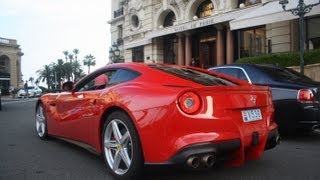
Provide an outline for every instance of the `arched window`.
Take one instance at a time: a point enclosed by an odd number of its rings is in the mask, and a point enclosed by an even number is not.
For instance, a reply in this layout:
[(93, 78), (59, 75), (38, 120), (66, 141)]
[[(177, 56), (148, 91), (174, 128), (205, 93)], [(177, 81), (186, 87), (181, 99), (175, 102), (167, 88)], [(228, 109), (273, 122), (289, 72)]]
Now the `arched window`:
[(174, 13), (175, 12), (170, 11), (172, 12), (169, 12), (166, 16), (164, 21), (164, 25), (162, 26), (166, 27), (173, 26), (174, 22), (176, 21), (176, 17)]
[(200, 18), (210, 16), (213, 14), (214, 7), (212, 1), (210, 0), (205, 0), (205, 1), (201, 3), (197, 10), (196, 14), (198, 18)]

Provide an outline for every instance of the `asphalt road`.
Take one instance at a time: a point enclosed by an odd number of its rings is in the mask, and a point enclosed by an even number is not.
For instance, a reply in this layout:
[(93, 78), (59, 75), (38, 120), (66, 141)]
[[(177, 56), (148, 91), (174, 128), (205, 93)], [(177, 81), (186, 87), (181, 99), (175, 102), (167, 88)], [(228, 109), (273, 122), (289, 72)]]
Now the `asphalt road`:
[[(4, 102), (3, 109), (0, 113), (0, 179), (7, 180), (13, 179), (16, 180), (24, 179), (37, 180), (55, 179), (60, 180), (75, 180), (86, 179), (90, 180), (101, 179), (113, 179), (107, 172), (102, 158), (74, 145), (68, 143), (57, 139), (52, 139), (48, 141), (43, 141), (38, 138), (35, 132), (34, 113), (35, 100), (22, 100), (20, 101)], [(320, 180), (320, 133), (313, 133), (311, 134), (287, 135), (283, 137), (282, 144), (274, 149), (265, 152), (264, 156), (260, 160), (247, 162), (244, 167), (234, 168), (219, 167), (206, 171), (199, 171), (193, 172), (170, 167), (165, 167), (147, 166), (144, 179), (189, 180), (201, 179), (230, 180), (236, 179), (241, 180), (287, 179), (290, 180)]]

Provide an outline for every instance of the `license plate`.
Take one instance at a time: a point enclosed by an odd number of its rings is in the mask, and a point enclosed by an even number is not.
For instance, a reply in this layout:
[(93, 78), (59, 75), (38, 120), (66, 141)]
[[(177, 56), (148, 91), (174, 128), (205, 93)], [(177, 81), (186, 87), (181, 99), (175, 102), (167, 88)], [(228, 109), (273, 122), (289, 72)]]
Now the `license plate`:
[(253, 109), (251, 110), (245, 110), (241, 111), (242, 113), (242, 117), (244, 122), (248, 122), (260, 120), (262, 119), (262, 117), (260, 109)]

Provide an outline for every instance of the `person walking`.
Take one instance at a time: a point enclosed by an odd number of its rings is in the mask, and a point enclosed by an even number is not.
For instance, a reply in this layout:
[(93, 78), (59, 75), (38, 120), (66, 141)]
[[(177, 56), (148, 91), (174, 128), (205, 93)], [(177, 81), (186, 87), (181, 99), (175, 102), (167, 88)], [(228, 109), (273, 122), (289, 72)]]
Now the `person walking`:
[(28, 85), (27, 81), (25, 81), (24, 88), (25, 94), (27, 98), (29, 98), (28, 89)]
[(14, 98), (14, 94), (15, 96), (14, 92), (14, 88), (11, 84), (9, 87), (9, 92), (11, 97)]

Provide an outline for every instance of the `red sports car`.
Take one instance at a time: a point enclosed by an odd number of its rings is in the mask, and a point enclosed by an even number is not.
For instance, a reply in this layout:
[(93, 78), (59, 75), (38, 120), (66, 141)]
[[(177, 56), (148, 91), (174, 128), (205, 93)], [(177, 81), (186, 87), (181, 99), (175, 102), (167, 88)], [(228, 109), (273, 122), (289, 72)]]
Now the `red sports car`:
[(277, 126), (273, 118), (274, 111), (269, 87), (254, 86), (236, 79), (202, 69), (175, 65), (129, 63), (106, 65), (85, 77), (74, 85), (71, 81), (64, 84), (65, 92), (43, 95), (38, 101), (36, 107), (36, 132), (42, 140), (52, 136), (64, 139), (95, 151), (103, 156), (108, 170), (117, 178), (129, 179), (141, 174), (144, 164), (177, 164), (186, 165), (193, 168), (208, 168), (219, 162), (224, 162), (229, 165), (241, 165), (248, 159), (259, 159), (265, 150), (275, 147), (279, 141)]

